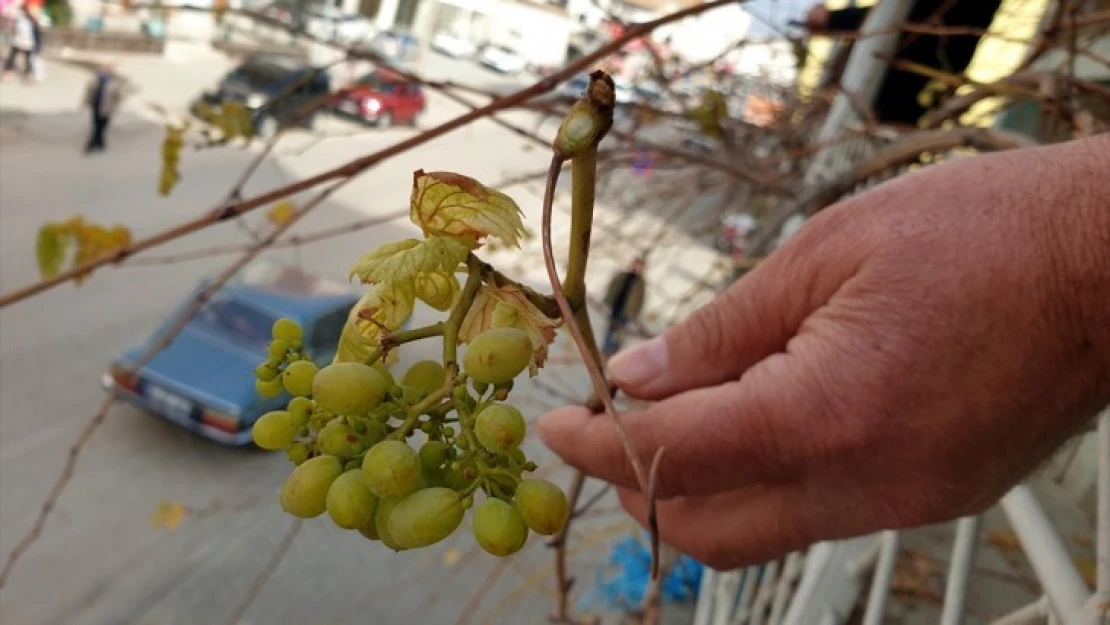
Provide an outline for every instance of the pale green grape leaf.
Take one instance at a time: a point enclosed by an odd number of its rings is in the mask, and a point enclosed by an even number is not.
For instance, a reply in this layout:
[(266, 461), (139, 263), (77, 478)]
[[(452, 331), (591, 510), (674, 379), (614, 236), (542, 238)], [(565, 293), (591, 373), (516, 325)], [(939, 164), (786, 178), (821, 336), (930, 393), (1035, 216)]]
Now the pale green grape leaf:
[(39, 229), (36, 244), (36, 256), (40, 275), (44, 278), (48, 278), (57, 274), (65, 260), (72, 238), (61, 228), (55, 224), (46, 224)]
[(415, 287), (412, 280), (397, 282), (385, 282), (377, 284), (361, 297), (351, 310), (340, 337), (334, 362), (355, 361), (361, 362), (368, 359), (372, 351), (379, 346), (382, 334), (383, 326), (391, 331), (400, 328), (411, 315), (415, 304)]
[(433, 272), (431, 273), (420, 273), (415, 278), (415, 287), (417, 297), (430, 306), (441, 311), (447, 311), (452, 307), (460, 290), (459, 282), (454, 273), (444, 272)]
[(424, 241), (409, 239), (388, 243), (381, 246), (360, 258), (352, 269), (350, 277), (358, 276), (362, 282), (371, 284), (388, 281), (396, 281), (414, 279), (419, 273), (445, 273), (452, 274), (476, 245), (472, 238), (432, 237)]
[(419, 169), (415, 174), (410, 206), (410, 216), (413, 222), (421, 228), (426, 236), (468, 237), (480, 242), (486, 236), (496, 237), (515, 247), (519, 245), (519, 240), (523, 232), (522, 213), (518, 206), (509, 196), (496, 190), (486, 187), (473, 178), (450, 172), (428, 172)]
[(532, 341), (533, 355), (529, 368), (530, 375), (534, 376), (543, 365), (547, 357), (549, 344), (554, 341), (557, 329), (562, 321), (550, 319), (531, 303), (523, 292), (515, 286), (495, 287), (482, 284), (472, 305), (460, 326), (458, 337), (460, 343), (467, 343), (480, 333), (495, 327), (513, 327), (524, 331)]

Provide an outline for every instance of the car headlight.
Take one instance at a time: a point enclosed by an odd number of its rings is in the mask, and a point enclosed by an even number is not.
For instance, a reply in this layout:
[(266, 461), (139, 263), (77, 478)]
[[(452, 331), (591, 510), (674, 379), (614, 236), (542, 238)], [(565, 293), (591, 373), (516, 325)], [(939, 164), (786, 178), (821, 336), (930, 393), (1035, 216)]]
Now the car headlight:
[(247, 96), (245, 102), (246, 106), (250, 108), (259, 108), (263, 106), (267, 101), (266, 97), (260, 94), (251, 94)]
[(364, 104), (368, 111), (374, 112), (378, 111), (381, 107), (381, 102), (374, 98), (367, 98), (364, 103)]

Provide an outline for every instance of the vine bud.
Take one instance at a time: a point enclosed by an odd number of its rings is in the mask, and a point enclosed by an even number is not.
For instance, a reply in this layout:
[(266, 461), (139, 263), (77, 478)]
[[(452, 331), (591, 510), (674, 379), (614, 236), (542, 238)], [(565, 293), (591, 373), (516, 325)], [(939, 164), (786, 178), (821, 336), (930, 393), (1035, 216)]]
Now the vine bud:
[(598, 70), (590, 73), (590, 81), (585, 93), (572, 107), (561, 124), (552, 145), (555, 155), (565, 159), (572, 159), (583, 150), (597, 145), (613, 125), (613, 111), (615, 100), (615, 88), (612, 78), (603, 71)]

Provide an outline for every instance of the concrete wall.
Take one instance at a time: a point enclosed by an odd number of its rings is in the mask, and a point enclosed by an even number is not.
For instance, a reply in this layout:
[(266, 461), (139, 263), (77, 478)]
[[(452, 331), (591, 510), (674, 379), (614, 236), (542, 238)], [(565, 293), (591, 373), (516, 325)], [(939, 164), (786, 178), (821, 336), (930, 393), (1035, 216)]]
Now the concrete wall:
[(563, 12), (510, 0), (502, 0), (491, 14), (488, 33), (490, 43), (503, 44), (517, 51), (534, 64), (548, 66), (561, 64), (565, 61), (569, 40), (573, 25), (570, 17)]

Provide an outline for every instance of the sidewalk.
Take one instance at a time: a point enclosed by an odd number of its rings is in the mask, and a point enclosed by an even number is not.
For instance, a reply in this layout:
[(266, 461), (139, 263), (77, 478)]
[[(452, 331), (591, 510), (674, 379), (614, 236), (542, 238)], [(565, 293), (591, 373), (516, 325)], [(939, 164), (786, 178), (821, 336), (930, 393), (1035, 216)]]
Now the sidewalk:
[[(91, 52), (71, 50), (45, 50), (44, 55), (56, 65), (63, 64), (90, 72), (105, 61), (114, 64), (116, 71), (136, 88), (135, 96), (127, 104), (134, 111), (137, 103), (142, 102), (147, 118), (151, 117), (149, 104), (155, 103), (171, 111), (184, 112), (200, 92), (210, 88), (235, 65), (233, 61), (207, 44), (171, 41), (167, 43), (165, 54), (160, 56), (139, 54)], [(52, 80), (49, 76), (43, 86)]]

